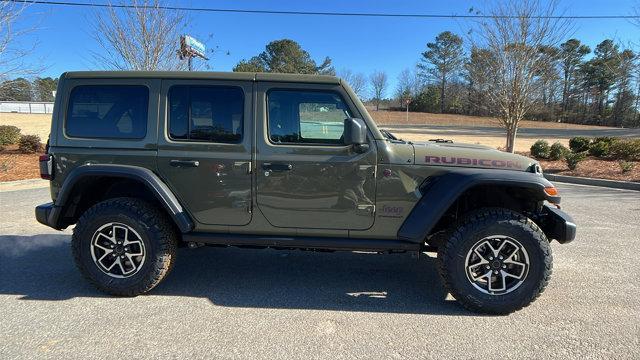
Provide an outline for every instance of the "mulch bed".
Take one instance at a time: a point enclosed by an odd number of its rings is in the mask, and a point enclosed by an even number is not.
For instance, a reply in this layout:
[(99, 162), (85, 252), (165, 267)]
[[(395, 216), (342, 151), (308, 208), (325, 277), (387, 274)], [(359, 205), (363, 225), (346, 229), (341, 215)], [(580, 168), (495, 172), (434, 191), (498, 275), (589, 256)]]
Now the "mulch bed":
[(16, 145), (10, 145), (0, 152), (0, 182), (39, 178), (40, 177), (39, 166), (39, 154), (23, 154), (19, 152)]
[(570, 176), (584, 177), (605, 179), (623, 181), (640, 182), (640, 161), (634, 161), (635, 167), (630, 171), (623, 173), (617, 160), (605, 160), (592, 158), (588, 158), (578, 164), (576, 170), (569, 170), (565, 161), (554, 161), (540, 160), (540, 163), (545, 173)]

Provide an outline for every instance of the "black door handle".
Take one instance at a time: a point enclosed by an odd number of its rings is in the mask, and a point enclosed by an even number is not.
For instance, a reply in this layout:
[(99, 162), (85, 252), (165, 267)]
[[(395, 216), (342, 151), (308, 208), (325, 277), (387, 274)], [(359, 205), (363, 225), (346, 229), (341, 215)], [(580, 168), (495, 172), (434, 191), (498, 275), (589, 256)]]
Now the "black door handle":
[(278, 172), (288, 171), (292, 170), (292, 166), (291, 164), (277, 163), (263, 163), (262, 166), (263, 170)]
[(199, 165), (199, 161), (185, 160), (172, 160), (171, 159), (170, 164), (172, 167), (198, 167)]

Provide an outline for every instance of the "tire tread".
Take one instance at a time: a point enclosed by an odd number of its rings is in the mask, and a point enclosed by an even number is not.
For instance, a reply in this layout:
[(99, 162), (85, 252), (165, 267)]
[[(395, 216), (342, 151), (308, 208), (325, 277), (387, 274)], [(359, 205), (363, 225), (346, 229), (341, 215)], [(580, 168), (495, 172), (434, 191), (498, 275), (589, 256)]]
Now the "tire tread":
[[(134, 198), (112, 198), (99, 203), (90, 208), (81, 216), (73, 230), (72, 241), (72, 251), (75, 263), (80, 270), (84, 278), (97, 288), (102, 291), (112, 295), (131, 297), (148, 292), (160, 283), (171, 271), (175, 262), (177, 243), (177, 234), (175, 228), (166, 215), (145, 201)], [(157, 250), (155, 259), (149, 257), (146, 261), (154, 261), (150, 273), (139, 282), (134, 285), (124, 288), (106, 286), (95, 280), (87, 270), (86, 265), (82, 263), (79, 234), (83, 233), (93, 219), (113, 210), (119, 210), (123, 212), (132, 213), (139, 221), (148, 226), (149, 238), (156, 242)]]
[[(438, 252), (438, 270), (446, 290), (463, 306), (471, 311), (495, 314), (506, 314), (517, 311), (529, 305), (543, 293), (551, 278), (552, 272), (552, 254), (550, 244), (543, 231), (530, 219), (525, 216), (514, 211), (502, 208), (484, 208), (468, 214), (462, 220), (452, 227), (443, 246)], [(538, 243), (544, 256), (544, 266), (543, 277), (536, 288), (512, 307), (500, 310), (483, 307), (477, 303), (470, 301), (454, 286), (451, 275), (448, 271), (446, 264), (452, 264), (458, 255), (454, 249), (456, 245), (464, 241), (465, 234), (476, 231), (501, 221), (506, 221), (512, 224), (524, 227)]]

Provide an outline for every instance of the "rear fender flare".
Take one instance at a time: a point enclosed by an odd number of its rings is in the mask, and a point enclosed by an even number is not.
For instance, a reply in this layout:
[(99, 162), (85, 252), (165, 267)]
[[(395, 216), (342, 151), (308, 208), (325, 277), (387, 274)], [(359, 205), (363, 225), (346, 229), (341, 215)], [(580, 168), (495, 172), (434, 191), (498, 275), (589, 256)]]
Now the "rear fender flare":
[(143, 184), (155, 197), (167, 212), (183, 234), (189, 232), (194, 229), (194, 224), (190, 217), (178, 200), (166, 184), (154, 173), (150, 170), (142, 167), (126, 165), (88, 165), (80, 165), (71, 171), (64, 181), (59, 192), (49, 219), (51, 224), (58, 224), (63, 212), (64, 206), (67, 204), (75, 186), (82, 180), (88, 177), (99, 176), (107, 176), (135, 180)]

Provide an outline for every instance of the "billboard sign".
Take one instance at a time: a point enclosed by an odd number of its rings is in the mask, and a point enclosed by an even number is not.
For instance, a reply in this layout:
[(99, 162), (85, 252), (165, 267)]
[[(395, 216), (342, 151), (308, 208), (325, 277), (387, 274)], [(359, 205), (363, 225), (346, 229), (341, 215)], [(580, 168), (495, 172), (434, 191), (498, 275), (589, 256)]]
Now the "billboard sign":
[(206, 48), (203, 43), (188, 35), (184, 35), (181, 40), (182, 53), (200, 57), (205, 58)]

